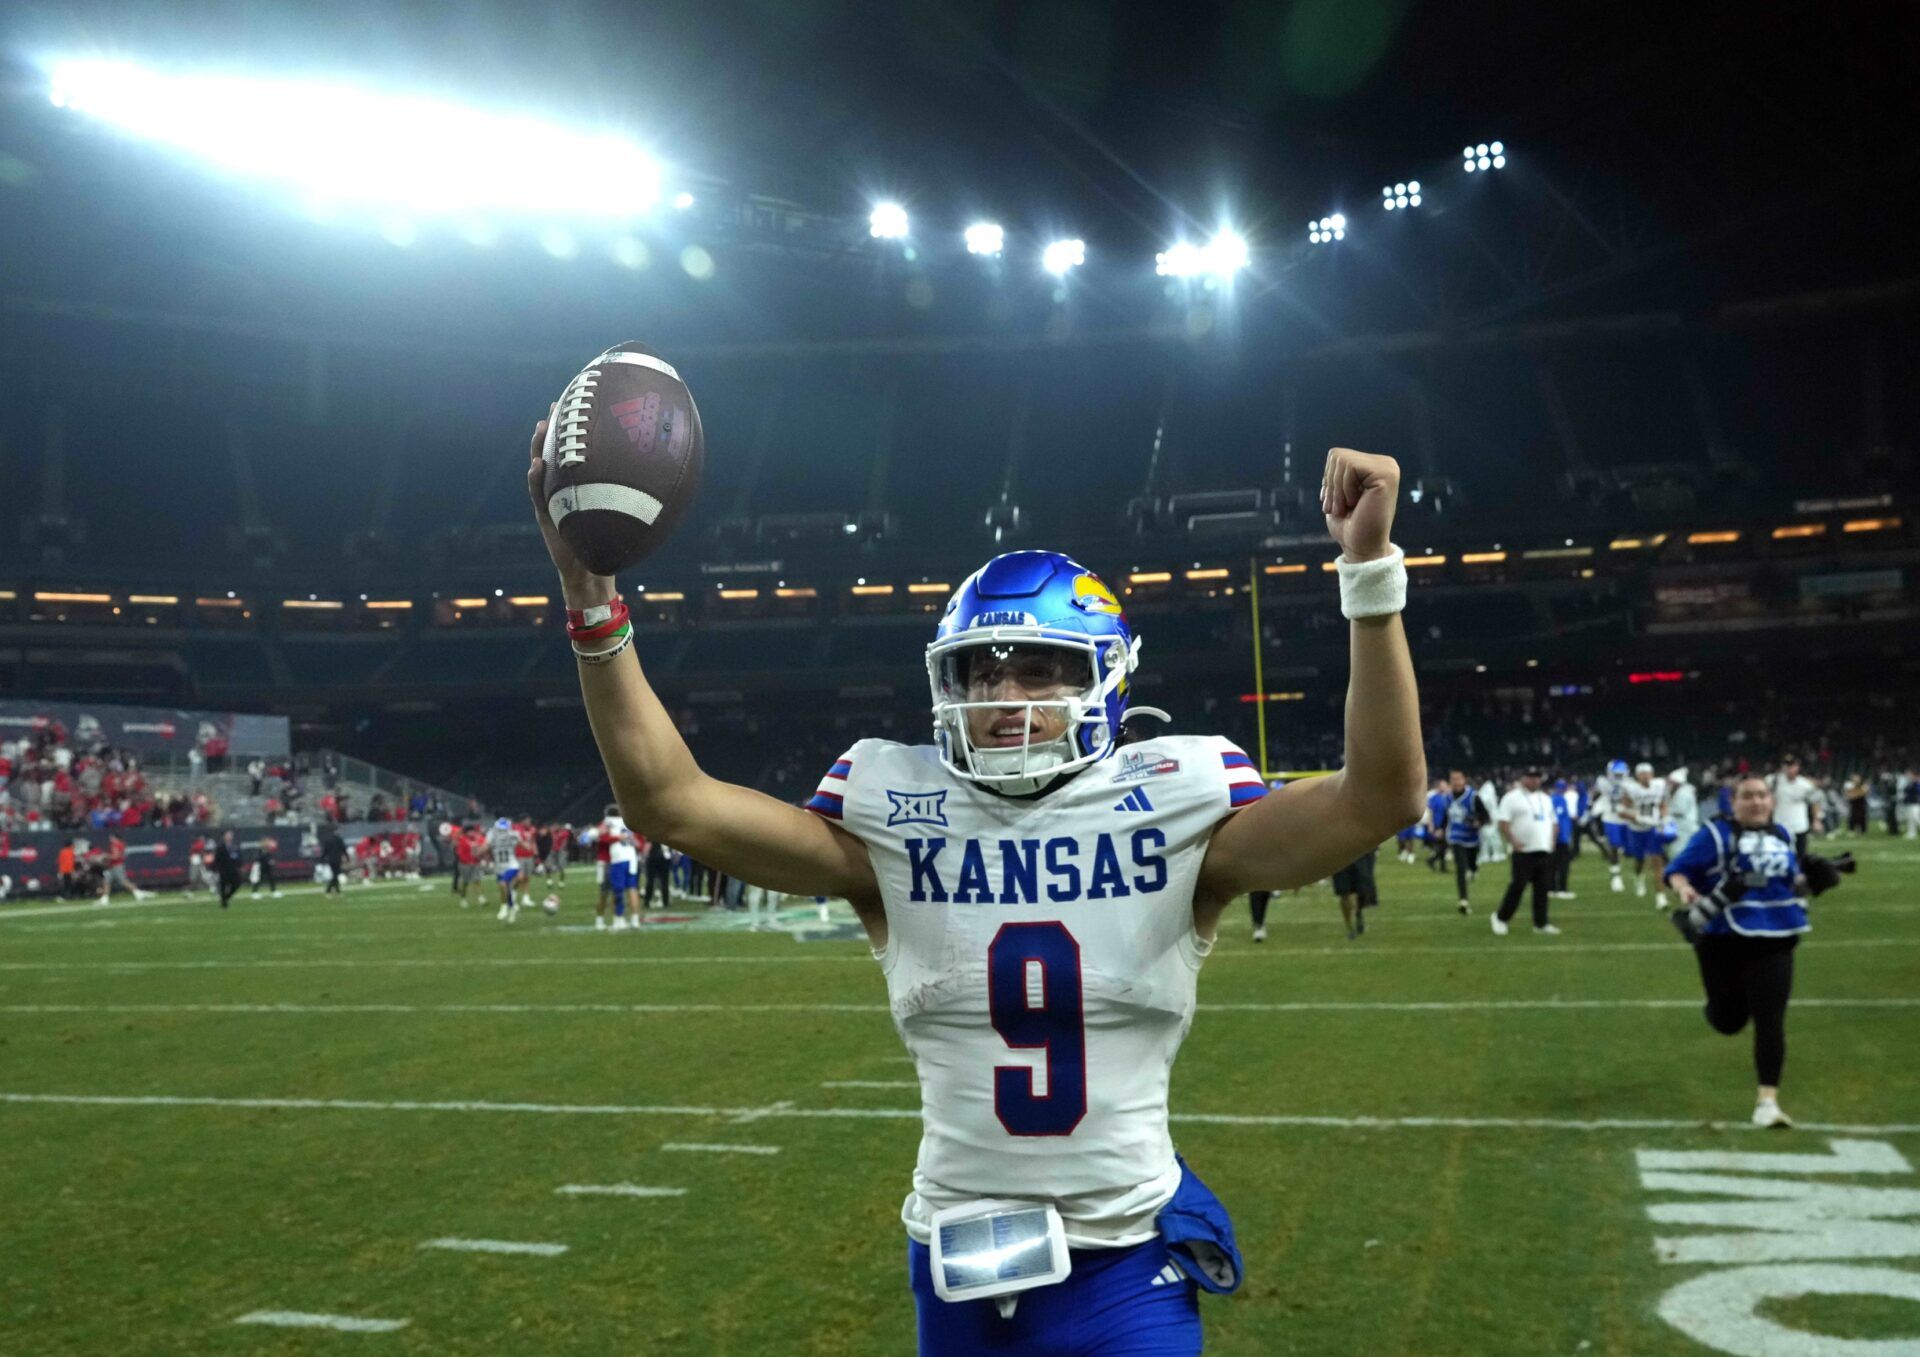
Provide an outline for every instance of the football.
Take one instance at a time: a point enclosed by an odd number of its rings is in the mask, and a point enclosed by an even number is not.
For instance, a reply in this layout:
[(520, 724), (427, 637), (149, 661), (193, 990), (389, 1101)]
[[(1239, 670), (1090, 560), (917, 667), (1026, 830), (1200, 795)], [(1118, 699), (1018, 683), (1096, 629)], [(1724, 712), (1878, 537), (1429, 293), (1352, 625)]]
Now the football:
[(543, 899), (542, 906), (544, 912), (550, 916), (558, 914), (561, 904), (560, 897), (556, 894), (549, 894)]
[(614, 575), (650, 555), (664, 542), (695, 496), (704, 465), (704, 436), (692, 395), (674, 367), (645, 345), (629, 341), (612, 346), (590, 362), (567, 385), (548, 422), (543, 451), (545, 496), (549, 513), (567, 546), (596, 574)]

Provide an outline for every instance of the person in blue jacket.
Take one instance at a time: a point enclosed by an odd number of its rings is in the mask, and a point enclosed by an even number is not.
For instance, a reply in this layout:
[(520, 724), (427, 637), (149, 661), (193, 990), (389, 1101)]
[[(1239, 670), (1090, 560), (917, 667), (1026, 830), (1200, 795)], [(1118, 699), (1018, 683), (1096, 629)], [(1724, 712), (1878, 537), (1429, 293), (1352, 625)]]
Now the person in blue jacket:
[(1791, 1121), (1780, 1108), (1778, 1095), (1786, 1048), (1784, 1024), (1791, 991), (1795, 948), (1808, 928), (1808, 884), (1790, 832), (1773, 822), (1774, 796), (1762, 777), (1741, 777), (1732, 788), (1732, 817), (1711, 819), (1694, 834), (1668, 867), (1666, 881), (1680, 901), (1672, 920), (1693, 945), (1706, 994), (1705, 1017), (1720, 1034), (1736, 1035), (1751, 1022), (1758, 1087), (1752, 1123), (1765, 1127), (1791, 1127)]

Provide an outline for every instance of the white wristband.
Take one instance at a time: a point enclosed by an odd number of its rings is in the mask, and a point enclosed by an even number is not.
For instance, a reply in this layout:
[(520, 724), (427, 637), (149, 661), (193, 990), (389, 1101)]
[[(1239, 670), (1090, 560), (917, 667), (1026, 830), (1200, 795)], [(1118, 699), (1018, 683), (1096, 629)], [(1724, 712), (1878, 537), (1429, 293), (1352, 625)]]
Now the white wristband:
[(1405, 610), (1407, 580), (1404, 551), (1395, 545), (1387, 556), (1363, 562), (1349, 562), (1343, 555), (1337, 562), (1343, 616), (1350, 620), (1394, 614)]

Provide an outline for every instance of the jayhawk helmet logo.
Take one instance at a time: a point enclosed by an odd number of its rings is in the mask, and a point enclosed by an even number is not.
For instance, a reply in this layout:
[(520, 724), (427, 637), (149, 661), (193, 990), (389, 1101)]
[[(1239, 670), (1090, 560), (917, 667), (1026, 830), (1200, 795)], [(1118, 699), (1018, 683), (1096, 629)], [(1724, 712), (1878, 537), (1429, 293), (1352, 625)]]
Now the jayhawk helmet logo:
[(1072, 585), (1072, 604), (1084, 612), (1115, 616), (1121, 615), (1121, 606), (1109, 587), (1095, 575), (1089, 572), (1075, 578)]

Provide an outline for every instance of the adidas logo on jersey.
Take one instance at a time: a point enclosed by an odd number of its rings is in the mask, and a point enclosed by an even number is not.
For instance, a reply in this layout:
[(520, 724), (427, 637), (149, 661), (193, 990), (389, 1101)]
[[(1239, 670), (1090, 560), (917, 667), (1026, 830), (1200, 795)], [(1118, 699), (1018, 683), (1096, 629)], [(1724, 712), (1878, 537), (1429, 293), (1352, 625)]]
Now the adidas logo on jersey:
[(1143, 788), (1136, 788), (1112, 808), (1116, 811), (1123, 812), (1133, 811), (1138, 812), (1150, 812), (1154, 809)]

